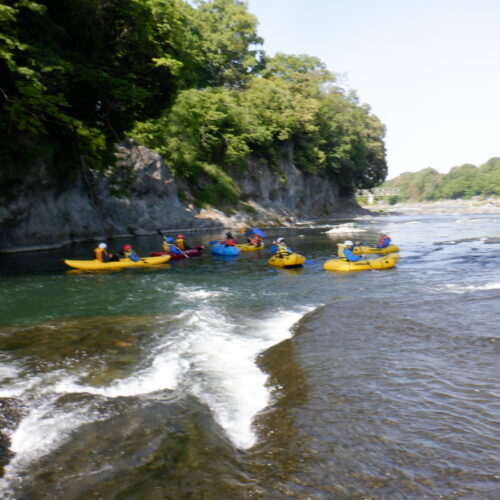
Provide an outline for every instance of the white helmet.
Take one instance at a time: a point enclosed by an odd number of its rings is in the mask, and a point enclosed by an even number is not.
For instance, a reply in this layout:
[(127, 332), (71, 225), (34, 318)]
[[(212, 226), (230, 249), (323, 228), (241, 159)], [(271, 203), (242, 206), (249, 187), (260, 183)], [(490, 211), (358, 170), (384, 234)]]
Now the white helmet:
[(106, 249), (107, 248), (107, 244), (105, 243), (99, 243), (98, 248), (102, 249)]
[(345, 246), (353, 246), (353, 242), (350, 240), (346, 240), (344, 243)]
[(281, 243), (285, 241), (286, 240), (282, 237), (281, 237), (277, 239), (277, 243)]

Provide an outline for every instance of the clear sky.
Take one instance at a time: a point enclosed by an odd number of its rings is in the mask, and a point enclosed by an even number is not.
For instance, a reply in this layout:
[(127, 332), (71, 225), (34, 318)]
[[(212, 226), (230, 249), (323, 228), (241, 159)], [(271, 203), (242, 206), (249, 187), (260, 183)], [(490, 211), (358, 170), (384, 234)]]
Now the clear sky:
[(387, 127), (386, 143), (389, 179), (407, 171), (416, 171), (430, 166), (441, 172), (448, 172), (451, 167), (468, 163), (479, 165), (491, 158), (500, 156), (500, 0), (247, 0), (249, 10), (259, 21), (258, 33), (265, 41), (263, 48), (271, 56), (278, 52), (313, 55), (321, 59), (333, 73), (340, 74), (343, 85), (356, 90), (361, 101), (370, 105), (373, 111)]

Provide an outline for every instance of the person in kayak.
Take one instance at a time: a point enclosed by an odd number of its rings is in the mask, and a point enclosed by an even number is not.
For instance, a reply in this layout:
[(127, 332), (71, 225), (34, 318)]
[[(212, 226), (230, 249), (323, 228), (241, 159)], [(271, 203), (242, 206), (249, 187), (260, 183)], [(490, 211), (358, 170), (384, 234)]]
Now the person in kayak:
[(350, 240), (346, 240), (344, 243), (344, 247), (343, 251), (344, 257), (347, 260), (351, 262), (356, 262), (365, 257), (361, 255), (356, 255), (353, 253), (354, 247), (354, 243)]
[[(277, 239), (275, 243), (273, 243), (273, 247), (274, 246), (276, 250), (273, 252), (277, 257), (282, 258), (289, 255), (293, 253), (293, 251), (288, 247), (287, 247), (285, 239), (281, 237)], [(272, 248), (271, 251), (273, 250)]]
[(232, 236), (231, 232), (227, 232), (226, 235), (226, 239), (222, 241), (221, 242), (221, 243), (226, 245), (227, 246), (233, 246), (237, 243), (238, 243), (236, 239)]
[(176, 237), (175, 244), (176, 245), (178, 249), (182, 251), (191, 249), (192, 247), (189, 246), (185, 240), (185, 239), (184, 235), (180, 234)]
[(252, 234), (248, 239), (248, 244), (254, 246), (259, 247), (261, 244), (261, 238), (260, 236), (256, 234)]
[(378, 244), (375, 246), (380, 249), (381, 249), (385, 248), (390, 245), (392, 240), (391, 239), (388, 235), (381, 233), (380, 236)]
[(128, 258), (134, 262), (136, 262), (140, 261), (140, 259), (133, 249), (131, 245), (128, 244), (123, 246), (123, 248), (122, 252), (125, 257)]
[(107, 244), (103, 242), (102, 242), (98, 244), (98, 245), (94, 250), (95, 257), (98, 261), (103, 262), (110, 262), (117, 261), (119, 260), (118, 256), (115, 255), (111, 253), (107, 250)]
[(164, 240), (162, 244), (163, 250), (172, 254), (179, 255), (183, 253), (179, 247), (175, 244), (174, 245), (174, 241), (173, 237), (164, 237)]

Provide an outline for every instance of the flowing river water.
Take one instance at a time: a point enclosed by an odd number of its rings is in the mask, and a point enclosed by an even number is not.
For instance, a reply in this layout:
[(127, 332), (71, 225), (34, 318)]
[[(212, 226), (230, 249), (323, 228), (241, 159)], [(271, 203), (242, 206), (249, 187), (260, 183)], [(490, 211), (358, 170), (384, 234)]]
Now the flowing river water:
[[(227, 260), (205, 255), (156, 268), (87, 273), (64, 270), (62, 258), (86, 258), (94, 245), (82, 244), (55, 251), (6, 256), (1, 261), (0, 318), (0, 497), (12, 499), (234, 499), (243, 498), (356, 499), (457, 498), (496, 499), (500, 497), (500, 362), (500, 214), (475, 215), (388, 215), (266, 231), (274, 237), (284, 235), (292, 248), (312, 261), (301, 270), (280, 270), (267, 266), (267, 250)], [(336, 254), (336, 242), (347, 238), (373, 242), (378, 231), (389, 231), (402, 256), (395, 269), (342, 274), (323, 271), (322, 264)], [(131, 241), (142, 256), (159, 247), (159, 237), (144, 237)], [(206, 241), (222, 235), (191, 235)]]

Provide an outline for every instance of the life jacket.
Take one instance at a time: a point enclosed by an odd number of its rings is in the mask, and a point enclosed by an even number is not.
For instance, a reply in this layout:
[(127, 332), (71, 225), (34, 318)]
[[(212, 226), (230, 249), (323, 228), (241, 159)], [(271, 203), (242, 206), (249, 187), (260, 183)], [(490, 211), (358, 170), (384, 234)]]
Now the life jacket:
[(227, 246), (235, 246), (235, 240), (233, 239), (227, 239), (223, 241), (222, 240), (222, 244), (225, 244)]
[(103, 255), (103, 254), (105, 251), (105, 249), (102, 249), (98, 247), (94, 249), (95, 257), (98, 261), (103, 262), (104, 262)]
[(391, 238), (385, 235), (382, 235), (379, 240), (378, 247), (380, 248), (384, 248), (388, 246), (391, 240)]
[(131, 261), (136, 262), (140, 261), (140, 258), (133, 252), (128, 251), (124, 251), (124, 253), (125, 257), (129, 258)]
[(185, 249), (185, 244), (184, 239), (176, 239), (175, 241), (175, 245), (182, 251), (186, 250)]
[(289, 248), (282, 246), (278, 245), (277, 248), (276, 254), (275, 255), (279, 257), (284, 257), (289, 255), (292, 253)]

